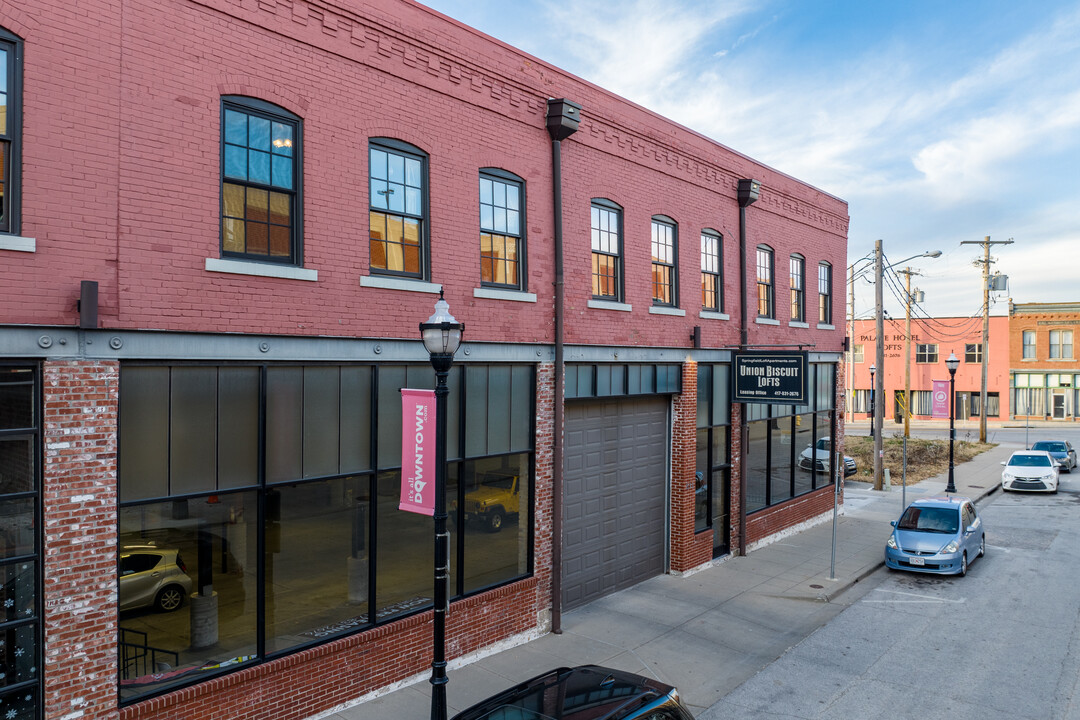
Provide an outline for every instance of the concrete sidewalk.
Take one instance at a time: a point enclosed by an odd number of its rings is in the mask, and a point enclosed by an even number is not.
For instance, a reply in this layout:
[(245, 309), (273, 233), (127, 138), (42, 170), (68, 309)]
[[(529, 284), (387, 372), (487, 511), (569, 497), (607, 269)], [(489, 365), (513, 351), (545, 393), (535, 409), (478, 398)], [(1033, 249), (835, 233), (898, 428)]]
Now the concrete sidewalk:
[[(451, 716), (489, 695), (555, 667), (594, 663), (648, 675), (677, 686), (692, 712), (700, 714), (844, 608), (836, 598), (884, 565), (884, 548), (892, 520), (900, 516), (904, 494), (907, 500), (943, 493), (948, 477), (942, 475), (905, 488), (894, 485), (890, 491), (874, 491), (866, 483), (846, 482), (845, 503), (835, 524), (835, 578), (831, 578), (834, 526), (831, 513), (816, 525), (785, 534), (743, 556), (723, 558), (707, 568), (685, 576), (662, 575), (564, 614), (561, 635), (550, 634), (465, 664), (451, 662), (447, 690)], [(345, 709), (319, 716), (327, 720), (408, 720), (430, 716), (430, 688), (426, 675), (403, 687)], [(1017, 447), (1001, 445), (954, 469), (957, 493), (978, 499), (999, 488), (1001, 463)]]

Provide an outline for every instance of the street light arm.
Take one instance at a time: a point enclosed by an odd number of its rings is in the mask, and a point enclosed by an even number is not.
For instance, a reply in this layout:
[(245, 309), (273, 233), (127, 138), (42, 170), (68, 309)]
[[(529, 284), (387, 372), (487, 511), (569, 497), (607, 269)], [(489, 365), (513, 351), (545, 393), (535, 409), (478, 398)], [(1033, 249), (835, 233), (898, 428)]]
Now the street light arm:
[[(883, 266), (883, 270), (891, 269), (895, 266), (900, 265), (914, 259), (926, 257), (927, 258), (938, 258), (943, 254), (939, 249), (934, 251), (929, 251), (898, 261), (889, 263)], [(869, 273), (873, 268), (873, 264), (865, 266), (856, 272), (850, 272), (849, 284)], [(848, 267), (849, 271), (853, 271), (854, 267), (862, 261), (867, 260), (872, 263), (873, 259), (863, 257)]]

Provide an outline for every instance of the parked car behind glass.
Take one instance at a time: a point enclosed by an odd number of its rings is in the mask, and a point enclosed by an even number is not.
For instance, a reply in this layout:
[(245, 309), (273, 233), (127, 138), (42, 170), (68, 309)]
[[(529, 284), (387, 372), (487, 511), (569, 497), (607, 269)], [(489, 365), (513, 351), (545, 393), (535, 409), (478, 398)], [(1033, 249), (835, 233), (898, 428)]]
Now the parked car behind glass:
[(1075, 450), (1069, 441), (1040, 441), (1031, 446), (1031, 450), (1048, 452), (1055, 460), (1059, 462), (1064, 470), (1071, 473), (1072, 469), (1077, 467), (1077, 456)]
[[(815, 470), (820, 473), (826, 473), (831, 449), (831, 438), (823, 437), (818, 439), (813, 447), (808, 446), (800, 454), (798, 462), (799, 468), (805, 471)], [(844, 456), (844, 478), (857, 474), (857, 463), (852, 457)]]
[(1059, 464), (1047, 451), (1015, 451), (1006, 462), (1001, 462), (1004, 467), (1001, 478), (1003, 492), (1012, 491), (1057, 492), (1059, 480)]
[(682, 703), (675, 688), (658, 681), (626, 672), (595, 666), (582, 666), (573, 668), (558, 668), (496, 694), (454, 716), (453, 720), (693, 720), (692, 716)]
[(186, 573), (186, 567), (177, 549), (159, 548), (154, 545), (130, 545), (121, 547), (119, 563), (119, 607), (121, 611), (152, 607), (163, 612), (170, 612), (179, 608), (192, 590), (192, 581)]
[(887, 567), (896, 570), (908, 570), (925, 573), (966, 575), (970, 561), (985, 554), (985, 535), (982, 522), (972, 501), (965, 497), (953, 496), (917, 499), (906, 509), (899, 520), (891, 522), (894, 528), (887, 542), (885, 554)]

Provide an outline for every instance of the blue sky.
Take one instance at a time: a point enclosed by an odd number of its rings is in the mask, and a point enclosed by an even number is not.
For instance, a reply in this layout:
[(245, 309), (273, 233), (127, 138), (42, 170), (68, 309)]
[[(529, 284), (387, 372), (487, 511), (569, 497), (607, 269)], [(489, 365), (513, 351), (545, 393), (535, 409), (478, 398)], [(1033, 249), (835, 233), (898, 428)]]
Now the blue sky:
[[(1009, 276), (1010, 292), (995, 294), (991, 314), (1005, 314), (1008, 296), (1019, 302), (1080, 301), (1080, 18), (1080, 0), (1047, 0), (1036, 5), (996, 0), (929, 2), (918, 0), (664, 0), (422, 0), (425, 5), (674, 120), (770, 166), (849, 202), (849, 263), (871, 252), (880, 237), (888, 260), (924, 273), (912, 281), (927, 297), (915, 315), (981, 316), (981, 247), (960, 242), (1014, 239), (1014, 244), (992, 248), (993, 269)], [(861, 281), (856, 287), (856, 315), (867, 318), (872, 311), (873, 287)], [(903, 303), (886, 290), (886, 309), (893, 317), (903, 318)], [(900, 261), (928, 250), (942, 250), (941, 258)]]

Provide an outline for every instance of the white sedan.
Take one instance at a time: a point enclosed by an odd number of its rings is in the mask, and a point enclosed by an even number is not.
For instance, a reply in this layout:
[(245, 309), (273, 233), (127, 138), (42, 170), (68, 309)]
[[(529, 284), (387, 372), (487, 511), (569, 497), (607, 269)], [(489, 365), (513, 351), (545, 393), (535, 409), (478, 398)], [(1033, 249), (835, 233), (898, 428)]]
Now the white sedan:
[(1028, 491), (1056, 493), (1058, 489), (1060, 464), (1046, 451), (1017, 451), (1012, 454), (1007, 462), (1001, 462), (1005, 466), (1002, 472), (1002, 491)]

